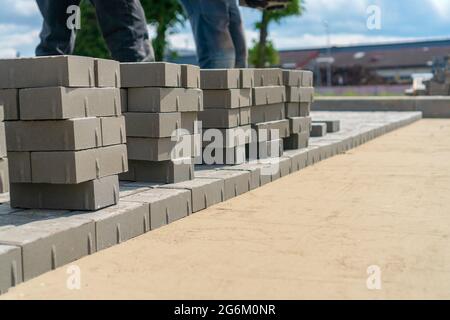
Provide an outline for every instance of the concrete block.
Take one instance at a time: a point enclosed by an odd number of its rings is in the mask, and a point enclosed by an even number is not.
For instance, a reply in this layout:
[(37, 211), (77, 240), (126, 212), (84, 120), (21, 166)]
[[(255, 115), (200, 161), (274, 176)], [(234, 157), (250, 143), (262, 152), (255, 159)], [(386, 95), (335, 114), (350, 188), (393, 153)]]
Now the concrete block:
[(193, 213), (203, 210), (209, 207), (224, 201), (225, 193), (225, 187), (223, 179), (213, 179), (203, 178), (201, 179), (196, 179), (189, 181), (167, 185), (162, 186), (159, 188), (167, 189), (188, 190), (191, 192), (192, 210)]
[(287, 150), (294, 150), (298, 149), (307, 148), (309, 144), (309, 139), (310, 135), (309, 131), (305, 132), (294, 133), (289, 137), (284, 139), (284, 149)]
[(10, 187), (11, 206), (15, 208), (50, 209), (80, 210), (85, 211), (96, 210), (117, 204), (119, 197), (119, 188), (118, 177), (115, 175), (78, 184), (61, 185), (55, 184), (33, 184), (21, 183), (23, 184), (12, 183)]
[(21, 251), (20, 247), (4, 245), (0, 245), (0, 294), (6, 293), (8, 289), (15, 286), (19, 284), (23, 281), (22, 272), (22, 260)]
[[(229, 165), (233, 165), (245, 163), (247, 158), (246, 145), (240, 145), (233, 147), (228, 147), (206, 146), (203, 150), (203, 158), (204, 164), (211, 165), (222, 165), (224, 164)], [(215, 163), (209, 163), (210, 161)]]
[(118, 117), (104, 117), (100, 118), (101, 123), (102, 139), (102, 146), (108, 146), (122, 144), (126, 144), (125, 118), (123, 115)]
[(241, 78), (240, 80), (241, 72), (239, 69), (208, 69), (210, 70), (203, 69), (200, 74), (201, 80), (201, 88), (205, 90), (206, 89), (236, 89), (241, 88)]
[(219, 108), (217, 109), (206, 109), (198, 114), (199, 121), (202, 121), (202, 127), (207, 129), (210, 128), (231, 128), (236, 127), (240, 125), (240, 108), (228, 109)]
[(222, 147), (226, 148), (239, 146), (250, 143), (252, 140), (252, 133), (250, 124), (246, 126), (222, 129), (217, 129), (217, 134), (220, 132), (221, 141), (217, 140), (213, 141), (206, 136), (204, 136), (203, 142), (203, 146), (211, 145), (213, 142), (215, 147)]
[[(262, 159), (277, 158), (282, 156), (284, 151), (283, 139), (277, 139), (279, 140), (259, 141), (257, 142), (258, 150), (257, 159)], [(257, 160), (252, 157), (252, 155), (250, 155), (250, 159), (255, 160)]]
[(52, 56), (48, 57), (21, 58), (13, 59), (4, 59), (0, 60), (0, 89), (25, 88), (48, 87), (56, 86), (73, 87), (92, 87), (95, 85), (94, 66), (94, 61), (92, 58), (77, 56)]
[(184, 88), (200, 88), (201, 83), (200, 82), (200, 68), (196, 66), (192, 65), (185, 64), (181, 65), (181, 86)]
[(243, 194), (251, 190), (251, 177), (249, 172), (243, 171), (236, 171), (214, 170), (200, 170), (196, 172), (196, 177), (200, 179), (206, 178), (211, 179), (220, 179), (224, 181), (224, 201), (228, 200), (232, 198)]
[(74, 212), (74, 218), (80, 218), (86, 220), (91, 220), (95, 223), (96, 251), (100, 251), (139, 236), (149, 231), (150, 227), (149, 214), (149, 206), (143, 203), (121, 202), (114, 206), (90, 213), (78, 213)]
[(32, 183), (31, 170), (31, 152), (9, 152), (8, 155), (10, 161), (9, 166), (9, 178), (12, 183)]
[(87, 117), (117, 116), (121, 114), (121, 102), (120, 89), (112, 88), (75, 88), (53, 87), (41, 88), (23, 89), (19, 91), (20, 107), (20, 120), (56, 120)]
[(252, 69), (240, 69), (240, 82), (241, 88), (250, 88), (254, 87), (254, 73)]
[(283, 84), (284, 86), (293, 87), (301, 87), (302, 85), (302, 78), (303, 72), (300, 70), (284, 70), (282, 71), (283, 75)]
[[(272, 167), (279, 168), (274, 170), (274, 171), (280, 178), (288, 175), (292, 173), (292, 162), (290, 158), (288, 157), (281, 156), (270, 160)], [(275, 171), (278, 170), (278, 172)]]
[(327, 127), (326, 123), (314, 123), (312, 124), (311, 133), (311, 137), (322, 137), (326, 135), (327, 131)]
[(286, 118), (285, 113), (285, 106), (282, 102), (277, 104), (262, 105), (255, 107), (251, 107), (251, 123), (254, 124), (265, 122), (275, 121), (282, 120)]
[(51, 270), (52, 270), (95, 252), (95, 225), (93, 221), (63, 217), (59, 218), (32, 222), (28, 224), (7, 230), (0, 233), (0, 244), (19, 246), (22, 250), (23, 272), (24, 281), (29, 280)]
[(105, 59), (94, 59), (95, 73), (95, 87), (113, 87), (120, 88), (121, 84), (120, 67), (120, 63), (117, 61)]
[(293, 133), (298, 133), (307, 132), (309, 137), (309, 135), (311, 128), (312, 122), (311, 117), (291, 117), (289, 118), (290, 128), (290, 132)]
[(65, 184), (76, 184), (121, 173), (128, 170), (127, 151), (125, 144), (106, 147), (77, 151), (47, 152), (35, 152), (31, 153), (31, 161), (32, 183)]
[(121, 176), (121, 180), (158, 183), (176, 183), (194, 179), (194, 161), (190, 158), (183, 159), (171, 160), (158, 162), (129, 160), (129, 171), (123, 176)]
[(305, 148), (300, 150), (288, 150), (284, 152), (284, 156), (290, 158), (291, 160), (291, 168), (292, 172), (298, 171), (308, 166), (308, 152)]
[(159, 186), (159, 184), (155, 183), (132, 182), (130, 182), (132, 181), (120, 181), (120, 199), (136, 194), (146, 191), (148, 191), (153, 188)]
[(123, 202), (135, 202), (149, 204), (150, 229), (153, 230), (188, 216), (192, 213), (191, 191), (186, 190), (164, 189), (156, 188), (148, 191), (139, 193), (122, 199)]
[(288, 118), (283, 120), (266, 122), (262, 123), (254, 124), (253, 127), (256, 131), (258, 141), (266, 141), (280, 139), (289, 137), (290, 133), (289, 122)]
[(224, 89), (222, 90), (206, 90), (203, 92), (204, 100), (204, 108), (206, 109), (211, 108), (215, 109), (220, 108), (235, 108), (246, 107), (251, 106), (252, 102), (251, 89)]
[(239, 124), (240, 126), (244, 126), (250, 124), (251, 124), (251, 107), (241, 107), (243, 108), (239, 108), (239, 112), (240, 118)]
[(139, 138), (129, 137), (127, 142), (128, 150), (128, 156), (130, 160), (155, 161), (163, 161), (184, 158), (194, 157), (196, 152), (195, 153), (194, 143), (197, 135), (185, 135), (172, 138)]
[(312, 103), (314, 98), (314, 88), (310, 87), (286, 87), (286, 101), (291, 102), (297, 102)]
[(0, 158), (5, 158), (7, 155), (7, 149), (6, 136), (5, 123), (1, 122), (0, 123)]
[(102, 143), (101, 134), (100, 118), (79, 118), (75, 119), (56, 121), (14, 121), (6, 122), (7, 142), (8, 151), (51, 151), (80, 150), (99, 147)]
[(182, 113), (181, 114), (181, 129), (186, 132), (184, 133), (190, 134), (192, 135), (200, 132), (199, 124), (198, 119), (198, 113), (200, 112), (184, 112)]
[(314, 165), (315, 164), (321, 161), (322, 159), (321, 151), (322, 151), (319, 147), (315, 146), (309, 146), (306, 150), (307, 150), (308, 160), (308, 166)]
[(126, 132), (128, 137), (166, 138), (167, 137), (171, 137), (176, 130), (181, 128), (181, 114), (177, 112), (167, 113), (140, 113), (130, 112), (124, 114), (126, 121)]
[(132, 88), (128, 90), (128, 112), (186, 112), (203, 111), (203, 94), (202, 90), (198, 89), (170, 88)]
[(310, 115), (311, 107), (311, 103), (305, 102), (301, 102), (300, 105), (300, 112), (299, 116), (302, 117), (306, 117)]
[(252, 88), (252, 100), (254, 106), (265, 105), (271, 104), (282, 103), (286, 101), (286, 94), (284, 86), (268, 86), (266, 87), (262, 87)]
[(311, 71), (302, 71), (302, 87), (313, 87), (313, 72)]
[(124, 113), (128, 112), (128, 90), (126, 89), (120, 89), (121, 106), (121, 110), (123, 114)]
[(18, 90), (16, 89), (2, 89), (4, 90), (0, 90), (0, 105), (4, 105), (4, 119), (7, 120), (18, 120), (19, 118), (19, 97)]
[(181, 87), (182, 83), (181, 78), (181, 66), (173, 63), (157, 62), (151, 63), (121, 63), (121, 79), (123, 88), (159, 87)]
[(281, 69), (273, 68), (269, 68), (265, 69), (253, 69), (254, 75), (254, 87), (276, 86), (282, 86), (283, 84), (283, 74)]
[(252, 161), (242, 164), (223, 168), (223, 170), (240, 171), (246, 171), (250, 172), (251, 178), (251, 190), (252, 190), (269, 183), (273, 181), (272, 179), (274, 173), (272, 169), (270, 164), (265, 161), (261, 161), (257, 160), (258, 161)]
[(23, 89), (19, 91), (20, 109), (20, 118), (23, 120), (56, 120), (87, 117), (116, 116), (121, 114), (121, 102), (120, 89), (112, 88), (76, 88), (54, 87), (47, 87), (43, 88), (39, 88)]
[(7, 158), (2, 158), (4, 159), (0, 159), (0, 195), (9, 191), (9, 185), (10, 181), (9, 179), (8, 162), (9, 162)]
[(322, 120), (314, 118), (313, 124), (318, 123), (325, 123), (327, 127), (327, 133), (334, 133), (340, 131), (340, 120)]

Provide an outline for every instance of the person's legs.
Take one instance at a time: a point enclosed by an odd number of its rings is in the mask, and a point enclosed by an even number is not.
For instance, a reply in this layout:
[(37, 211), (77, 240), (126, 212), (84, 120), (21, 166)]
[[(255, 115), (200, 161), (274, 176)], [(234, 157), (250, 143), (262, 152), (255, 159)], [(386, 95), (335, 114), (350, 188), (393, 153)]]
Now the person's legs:
[(37, 0), (37, 3), (44, 20), (40, 36), (40, 42), (36, 49), (36, 55), (40, 56), (59, 55), (72, 54), (74, 49), (75, 44), (76, 30), (72, 30), (67, 27), (67, 20), (70, 16), (67, 12), (68, 7), (72, 5), (79, 5), (80, 0)]
[(230, 21), (228, 0), (181, 0), (189, 16), (195, 39), (199, 64), (201, 68), (205, 69), (220, 68), (234, 68), (235, 64), (235, 50), (232, 38), (229, 31), (229, 25)]
[(248, 65), (248, 55), (246, 42), (243, 24), (240, 11), (236, 0), (230, 0), (230, 24), (229, 28), (231, 37), (232, 37), (235, 49), (235, 57), (236, 55), (235, 64), (235, 68), (246, 68)]
[(91, 0), (95, 7), (99, 24), (112, 56), (116, 60), (122, 62), (154, 61), (154, 52), (149, 37), (145, 15), (143, 8), (139, 0)]

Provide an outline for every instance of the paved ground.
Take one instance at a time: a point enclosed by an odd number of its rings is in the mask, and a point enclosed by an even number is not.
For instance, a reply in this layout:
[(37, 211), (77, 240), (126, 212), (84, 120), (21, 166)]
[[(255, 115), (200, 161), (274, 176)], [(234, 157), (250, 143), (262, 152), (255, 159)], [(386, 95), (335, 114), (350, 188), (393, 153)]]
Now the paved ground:
[[(67, 290), (67, 266), (46, 274), (19, 286), (0, 298), (7, 299), (24, 298), (43, 299), (78, 298), (223, 299), (239, 299), (368, 298), (450, 298), (450, 120), (423, 120), (415, 124), (377, 139), (346, 154), (330, 159), (242, 196), (143, 236), (76, 262), (81, 271), (81, 290)], [(373, 291), (367, 289), (367, 268), (373, 265), (380, 267), (382, 289)]]

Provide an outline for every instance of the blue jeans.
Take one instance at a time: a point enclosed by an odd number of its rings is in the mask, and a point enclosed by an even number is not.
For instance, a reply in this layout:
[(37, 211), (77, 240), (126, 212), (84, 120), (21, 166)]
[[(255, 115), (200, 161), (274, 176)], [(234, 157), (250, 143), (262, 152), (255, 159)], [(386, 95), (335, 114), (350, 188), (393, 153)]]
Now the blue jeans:
[[(153, 49), (149, 37), (144, 11), (139, 0), (91, 0), (96, 10), (98, 20), (100, 28), (113, 58), (118, 61), (125, 62), (154, 61)], [(75, 46), (76, 31), (68, 28), (66, 23), (69, 16), (66, 11), (69, 6), (74, 5), (79, 5), (81, 0), (36, 0), (44, 20), (42, 30), (40, 34), (40, 43), (36, 49), (36, 56), (63, 55), (72, 54)]]
[(198, 60), (200, 67), (204, 69), (223, 68), (246, 68), (248, 56), (243, 25), (239, 8), (236, 0), (180, 0), (189, 16), (196, 44)]

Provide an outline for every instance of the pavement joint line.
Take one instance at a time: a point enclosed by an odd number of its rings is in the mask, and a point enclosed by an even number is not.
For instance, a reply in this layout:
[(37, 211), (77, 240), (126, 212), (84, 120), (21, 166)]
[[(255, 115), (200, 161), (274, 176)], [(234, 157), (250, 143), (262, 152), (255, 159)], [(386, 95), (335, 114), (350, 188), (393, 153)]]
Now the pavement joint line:
[[(139, 183), (121, 183), (121, 201), (117, 205), (94, 212), (82, 213), (74, 211), (42, 210), (16, 210), (9, 207), (7, 196), (3, 195), (4, 202), (0, 207), (0, 294), (5, 293), (9, 288), (56, 268), (66, 265), (83, 257), (123, 242), (165, 225), (252, 190), (328, 158), (345, 152), (380, 136), (419, 120), (423, 117), (420, 112), (381, 112), (375, 113), (343, 112), (313, 112), (311, 117), (326, 120), (341, 120), (341, 131), (318, 138), (311, 138), (310, 147), (303, 149), (286, 151), (280, 159), (256, 161), (234, 166), (217, 166), (207, 167), (197, 172), (198, 177), (191, 181), (166, 185)], [(278, 171), (269, 176), (261, 174), (262, 170), (278, 164)], [(354, 130), (356, 124), (364, 122)]]

